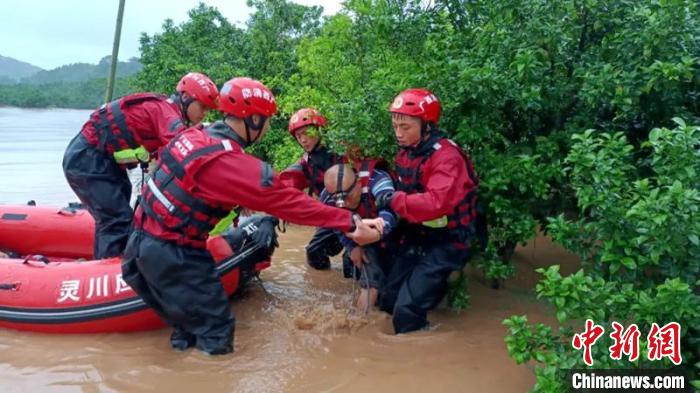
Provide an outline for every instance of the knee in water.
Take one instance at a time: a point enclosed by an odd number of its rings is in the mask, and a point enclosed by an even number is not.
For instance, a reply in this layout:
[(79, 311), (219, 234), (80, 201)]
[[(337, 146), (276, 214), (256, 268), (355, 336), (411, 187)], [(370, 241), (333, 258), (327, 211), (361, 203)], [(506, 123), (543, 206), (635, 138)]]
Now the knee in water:
[(311, 256), (307, 256), (307, 263), (313, 268), (317, 270), (325, 270), (330, 268), (330, 259), (327, 257), (321, 257), (323, 258), (316, 257), (312, 258)]

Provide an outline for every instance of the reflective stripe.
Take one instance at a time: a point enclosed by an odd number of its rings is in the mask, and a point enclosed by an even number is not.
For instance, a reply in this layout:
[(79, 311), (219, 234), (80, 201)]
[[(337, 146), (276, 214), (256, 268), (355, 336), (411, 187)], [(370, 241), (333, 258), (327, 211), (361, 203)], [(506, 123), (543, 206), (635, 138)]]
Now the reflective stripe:
[(156, 198), (165, 206), (167, 210), (171, 213), (175, 210), (175, 206), (166, 198), (158, 188), (151, 177), (147, 182), (148, 187)]
[(360, 171), (358, 175), (360, 177), (368, 177), (370, 176), (370, 172), (368, 171)]
[(150, 161), (150, 154), (144, 146), (140, 146), (135, 149), (126, 149), (115, 151), (113, 155), (116, 162), (120, 164), (127, 164), (141, 162), (146, 162)]
[(436, 219), (422, 222), (421, 224), (428, 227), (435, 228), (442, 228), (447, 227), (448, 223), (448, 219), (447, 216), (443, 216)]
[(229, 228), (238, 215), (238, 211), (234, 208), (227, 216), (220, 220), (214, 228), (209, 232), (209, 236), (219, 235)]
[(180, 128), (184, 129), (185, 127), (181, 119), (176, 119), (172, 121), (169, 127), (169, 131), (172, 132), (174, 132)]

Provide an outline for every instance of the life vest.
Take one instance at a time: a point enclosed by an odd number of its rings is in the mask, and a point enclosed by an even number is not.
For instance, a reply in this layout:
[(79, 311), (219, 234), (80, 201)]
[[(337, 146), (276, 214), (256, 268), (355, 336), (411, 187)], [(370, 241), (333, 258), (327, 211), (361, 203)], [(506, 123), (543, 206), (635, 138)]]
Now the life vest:
[(167, 96), (150, 93), (136, 93), (102, 105), (99, 109), (92, 113), (91, 119), (98, 141), (97, 148), (102, 151), (111, 152), (117, 164), (134, 164), (140, 162), (148, 162), (150, 158), (150, 153), (137, 139), (134, 132), (127, 125), (125, 113), (129, 111), (133, 106), (146, 101), (167, 101)]
[(355, 162), (353, 166), (361, 189), (361, 196), (360, 203), (356, 211), (362, 218), (373, 218), (377, 216), (377, 211), (374, 198), (369, 187), (370, 181), (374, 174), (375, 169), (378, 169), (388, 171), (388, 164), (385, 160), (377, 159), (367, 158), (359, 162)]
[[(422, 182), (422, 167), (434, 153), (442, 149), (457, 149), (464, 160), (467, 168), (467, 174), (477, 187), (479, 180), (475, 173), (473, 165), (469, 157), (456, 143), (440, 134), (436, 134), (415, 151), (402, 150), (396, 158), (396, 171), (398, 175), (397, 189), (408, 194), (425, 192), (425, 186)], [(447, 231), (453, 242), (463, 244), (469, 241), (475, 231), (474, 224), (477, 217), (477, 197), (475, 188), (464, 196), (451, 213), (433, 220), (421, 222), (423, 229), (427, 231), (435, 230), (442, 231)]]
[(308, 191), (309, 195), (319, 195), (324, 188), (324, 179), (325, 171), (332, 166), (338, 164), (345, 163), (346, 161), (345, 157), (329, 151), (325, 146), (319, 146), (317, 149), (310, 153), (305, 153), (302, 162), (302, 170), (309, 183), (309, 187)]
[(242, 153), (242, 149), (230, 139), (213, 138), (206, 130), (191, 130), (176, 136), (161, 152), (158, 166), (144, 187), (141, 204), (145, 213), (170, 231), (179, 233), (188, 238), (196, 240), (206, 240), (210, 231), (237, 207), (212, 204), (193, 195), (193, 189), (197, 186), (194, 180), (197, 171), (208, 162), (224, 154)]

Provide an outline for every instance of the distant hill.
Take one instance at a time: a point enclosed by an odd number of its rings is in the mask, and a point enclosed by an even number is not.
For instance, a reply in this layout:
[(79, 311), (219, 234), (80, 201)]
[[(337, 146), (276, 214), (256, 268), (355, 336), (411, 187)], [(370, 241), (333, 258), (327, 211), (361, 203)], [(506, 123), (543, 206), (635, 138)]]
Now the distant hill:
[(20, 79), (30, 77), (43, 70), (43, 69), (28, 63), (17, 60), (13, 58), (0, 55), (0, 84), (6, 84), (18, 82)]
[[(78, 63), (66, 65), (47, 71), (36, 67), (34, 72), (18, 80), (14, 77), (0, 74), (0, 105), (4, 105), (24, 107), (56, 107), (92, 109), (102, 104), (107, 84), (107, 78), (111, 62), (111, 56), (106, 56), (97, 64)], [(119, 62), (117, 66), (117, 76), (114, 96), (118, 97), (135, 91), (133, 80), (142, 67), (138, 59), (133, 58), (125, 62)], [(7, 58), (1, 58), (11, 60), (13, 65), (22, 64), (32, 67), (31, 65)], [(0, 65), (0, 70), (6, 70), (5, 65)]]
[[(107, 85), (107, 79), (103, 77), (80, 82), (57, 82), (37, 85), (31, 84), (18, 84), (0, 85), (0, 106), (32, 107), (41, 108), (53, 107), (68, 108), (93, 109), (104, 103), (105, 93)], [(118, 97), (137, 91), (133, 83), (133, 77), (116, 78), (114, 97)]]
[[(21, 83), (34, 85), (61, 82), (85, 82), (93, 79), (106, 78), (108, 74), (111, 62), (111, 56), (105, 56), (97, 65), (85, 63), (76, 63), (62, 66), (49, 71), (43, 70), (38, 72), (31, 76), (22, 79)], [(124, 62), (120, 61), (117, 66), (117, 77), (124, 77), (133, 75), (137, 73), (141, 70), (142, 66), (136, 57)]]

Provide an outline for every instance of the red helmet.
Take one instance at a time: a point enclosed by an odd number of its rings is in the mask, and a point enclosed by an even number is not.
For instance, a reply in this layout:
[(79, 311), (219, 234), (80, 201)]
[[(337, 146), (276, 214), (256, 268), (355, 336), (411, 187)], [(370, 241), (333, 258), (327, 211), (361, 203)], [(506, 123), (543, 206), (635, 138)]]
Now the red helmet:
[(219, 110), (225, 114), (234, 116), (243, 119), (255, 114), (267, 117), (274, 115), (277, 111), (277, 107), (273, 93), (262, 83), (256, 80), (244, 77), (238, 77), (227, 81), (222, 87), (219, 100)]
[(396, 113), (421, 118), (424, 122), (437, 124), (439, 120), (441, 109), (441, 105), (437, 97), (429, 91), (424, 89), (408, 89), (403, 91), (396, 96), (389, 108), (390, 113)]
[(288, 129), (290, 134), (294, 135), (295, 131), (303, 127), (311, 125), (321, 128), (326, 126), (326, 118), (322, 115), (315, 109), (311, 108), (302, 108), (292, 115), (289, 122)]
[(194, 99), (202, 103), (206, 107), (212, 109), (217, 109), (217, 101), (219, 93), (215, 84), (204, 74), (195, 72), (190, 72), (181, 78), (175, 90), (180, 93), (185, 93)]

